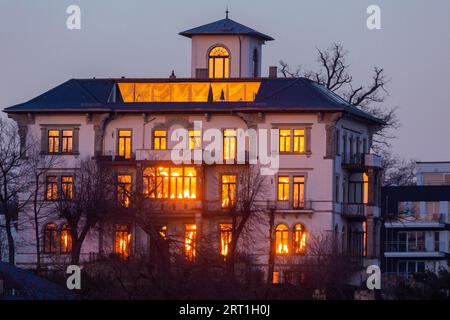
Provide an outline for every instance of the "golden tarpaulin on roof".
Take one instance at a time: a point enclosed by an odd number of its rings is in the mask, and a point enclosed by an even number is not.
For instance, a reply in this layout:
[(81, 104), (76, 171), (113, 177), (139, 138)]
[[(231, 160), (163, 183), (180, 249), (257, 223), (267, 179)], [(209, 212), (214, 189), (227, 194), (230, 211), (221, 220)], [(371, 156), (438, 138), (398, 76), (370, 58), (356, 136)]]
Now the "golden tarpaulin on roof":
[(260, 82), (176, 82), (164, 83), (160, 82), (156, 83), (139, 83), (121, 82), (118, 86), (124, 102), (128, 103), (131, 102), (208, 102), (209, 91), (211, 87), (214, 102), (224, 101), (231, 102), (253, 102), (260, 87)]

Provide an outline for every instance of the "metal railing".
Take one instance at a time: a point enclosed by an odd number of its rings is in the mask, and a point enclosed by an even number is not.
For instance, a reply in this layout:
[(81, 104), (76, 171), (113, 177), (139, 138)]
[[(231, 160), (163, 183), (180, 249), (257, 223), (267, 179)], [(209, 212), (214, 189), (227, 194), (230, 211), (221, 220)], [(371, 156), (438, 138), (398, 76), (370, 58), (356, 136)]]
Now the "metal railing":
[(343, 156), (342, 163), (344, 165), (353, 165), (369, 167), (381, 167), (381, 157), (377, 155), (369, 153), (356, 153), (354, 154), (346, 154)]
[(365, 204), (359, 203), (354, 204), (350, 203), (343, 203), (342, 206), (341, 210), (341, 214), (344, 216), (353, 217), (365, 217)]
[(392, 222), (435, 222), (447, 224), (450, 224), (450, 215), (445, 213), (437, 214), (427, 214), (429, 213), (420, 214), (419, 212), (411, 211), (403, 211), (396, 214), (388, 214), (387, 217), (389, 217)]
[(418, 242), (398, 241), (385, 241), (385, 252), (444, 252), (448, 252), (449, 247), (446, 241), (422, 241)]

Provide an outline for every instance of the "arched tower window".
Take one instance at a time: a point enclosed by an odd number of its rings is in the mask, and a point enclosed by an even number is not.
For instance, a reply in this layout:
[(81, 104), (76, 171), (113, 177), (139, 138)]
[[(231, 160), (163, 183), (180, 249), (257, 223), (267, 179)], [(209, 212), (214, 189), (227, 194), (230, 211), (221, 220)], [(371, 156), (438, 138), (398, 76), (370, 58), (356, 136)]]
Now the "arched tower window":
[(253, 77), (257, 77), (259, 76), (258, 71), (259, 66), (258, 65), (259, 61), (257, 60), (259, 59), (258, 54), (258, 50), (255, 48), (253, 51), (253, 56), (252, 60), (253, 64), (253, 73), (252, 71)]
[(217, 46), (210, 50), (209, 57), (209, 78), (229, 78), (229, 53), (227, 49), (221, 46)]

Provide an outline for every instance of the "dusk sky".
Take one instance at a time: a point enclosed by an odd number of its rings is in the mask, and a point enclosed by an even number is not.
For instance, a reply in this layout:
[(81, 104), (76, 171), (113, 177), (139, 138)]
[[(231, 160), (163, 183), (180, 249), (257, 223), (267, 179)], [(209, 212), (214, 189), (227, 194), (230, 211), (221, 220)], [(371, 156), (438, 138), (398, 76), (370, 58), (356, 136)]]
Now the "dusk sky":
[[(369, 83), (374, 65), (383, 67), (391, 80), (388, 86), (390, 95), (385, 102), (387, 106), (399, 106), (398, 113), (402, 126), (396, 133), (398, 138), (393, 142), (394, 152), (405, 157), (425, 161), (437, 161), (450, 160), (450, 97), (449, 93), (450, 55), (450, 0), (410, 0), (406, 1), (358, 0), (327, 1), (309, 0), (276, 1), (270, 0), (248, 1), (239, 0), (141, 1), (44, 0), (38, 1), (0, 0), (0, 105), (1, 109), (30, 99), (71, 78), (112, 77), (168, 77), (173, 69), (178, 77), (190, 77), (190, 39), (178, 35), (178, 32), (224, 18), (227, 3), (230, 10), (230, 18), (275, 38), (263, 47), (263, 76), (267, 75), (268, 67), (282, 59), (294, 66), (301, 65), (303, 70), (316, 69), (316, 47), (325, 48), (336, 42), (341, 42), (349, 52), (348, 60), (356, 83)], [(366, 9), (372, 3), (381, 7), (382, 30), (369, 30), (366, 26)], [(71, 3), (81, 7), (81, 30), (69, 30), (66, 26), (66, 9)]]

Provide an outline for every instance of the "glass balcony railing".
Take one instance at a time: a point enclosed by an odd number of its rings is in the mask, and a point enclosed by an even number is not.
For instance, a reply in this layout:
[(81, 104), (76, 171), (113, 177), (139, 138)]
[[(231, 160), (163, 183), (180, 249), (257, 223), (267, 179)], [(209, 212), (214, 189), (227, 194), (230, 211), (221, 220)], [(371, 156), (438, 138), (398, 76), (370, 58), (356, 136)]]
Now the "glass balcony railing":
[(421, 241), (417, 242), (399, 241), (385, 241), (385, 252), (405, 252), (405, 253), (409, 252), (413, 253), (428, 252), (448, 252), (449, 246), (448, 242), (442, 241)]

